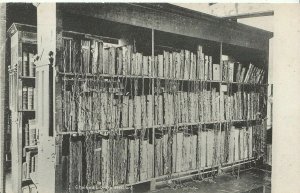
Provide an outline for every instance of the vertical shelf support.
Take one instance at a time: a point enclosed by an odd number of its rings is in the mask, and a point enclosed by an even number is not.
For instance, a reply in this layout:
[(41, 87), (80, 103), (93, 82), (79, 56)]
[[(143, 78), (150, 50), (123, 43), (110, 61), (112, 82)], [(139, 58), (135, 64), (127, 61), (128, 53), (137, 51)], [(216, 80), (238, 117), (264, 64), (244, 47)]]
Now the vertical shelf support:
[[(152, 60), (152, 73), (154, 73), (154, 59), (155, 61), (154, 54), (154, 40), (155, 42), (154, 37), (155, 39), (154, 34), (155, 33), (154, 29), (151, 29), (151, 44)], [(152, 137), (153, 151), (154, 154), (153, 159), (154, 157), (153, 162), (153, 175), (155, 175), (154, 170), (155, 172), (155, 129), (153, 126), (152, 131), (153, 129), (152, 133)], [(156, 189), (156, 180), (152, 180), (151, 182), (150, 180), (150, 191), (152, 191)], [(152, 79), (152, 90), (153, 98), (155, 98), (154, 96), (155, 94), (154, 89), (155, 91), (154, 84), (154, 79)], [(153, 105), (155, 104), (154, 102)]]
[(5, 55), (6, 43), (6, 3), (1, 3), (0, 6), (0, 47), (1, 45), (0, 54), (0, 192), (5, 192), (5, 139), (5, 115), (4, 113), (6, 108), (5, 107), (5, 98), (6, 100), (5, 94), (6, 76), (5, 78), (6, 70), (6, 59)]

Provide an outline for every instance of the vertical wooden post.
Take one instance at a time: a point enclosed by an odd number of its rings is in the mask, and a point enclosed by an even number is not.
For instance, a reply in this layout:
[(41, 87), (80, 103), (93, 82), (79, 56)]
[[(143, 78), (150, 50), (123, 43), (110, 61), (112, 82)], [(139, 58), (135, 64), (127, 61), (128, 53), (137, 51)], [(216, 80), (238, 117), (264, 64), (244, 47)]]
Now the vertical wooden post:
[(5, 57), (6, 51), (6, 3), (0, 3), (0, 193), (4, 193), (5, 191), (5, 138), (5, 123), (4, 125), (5, 117), (5, 88), (6, 82), (5, 78), (6, 70), (6, 61)]
[[(155, 155), (154, 157), (155, 151), (155, 127), (152, 127), (152, 135), (153, 151), (153, 172), (152, 170), (153, 175), (154, 175), (155, 167)], [(154, 54), (154, 29), (152, 29), (151, 36), (152, 42), (151, 40), (152, 51), (151, 49), (152, 55), (152, 71), (153, 73), (155, 69), (154, 64), (154, 59), (155, 61)], [(155, 184), (155, 180), (151, 180), (153, 181), (150, 181), (150, 191), (152, 191), (156, 189)], [(153, 97), (155, 100), (155, 95), (154, 90), (155, 92), (154, 85), (154, 79), (152, 79), (152, 91)], [(155, 102), (152, 103), (155, 104)], [(155, 176), (153, 176), (154, 179)]]
[[(57, 163), (59, 163), (59, 159), (58, 155), (60, 154), (59, 144), (61, 143), (61, 139), (54, 137), (56, 136), (55, 127), (55, 105), (54, 101), (55, 95), (55, 68), (52, 68), (56, 65), (57, 59), (57, 34), (58, 30), (57, 26), (59, 22), (57, 18), (61, 18), (57, 14), (57, 3), (42, 3), (37, 6), (37, 30), (38, 52), (40, 59), (37, 65), (36, 70), (37, 76), (36, 80), (39, 84), (37, 92), (38, 94), (37, 98), (38, 106), (36, 113), (38, 116), (37, 123), (40, 130), (40, 136), (38, 152), (38, 175), (39, 183), (38, 192), (57, 192), (60, 187), (58, 184), (59, 179), (56, 174), (61, 172), (57, 168)], [(52, 73), (49, 73), (51, 69)]]

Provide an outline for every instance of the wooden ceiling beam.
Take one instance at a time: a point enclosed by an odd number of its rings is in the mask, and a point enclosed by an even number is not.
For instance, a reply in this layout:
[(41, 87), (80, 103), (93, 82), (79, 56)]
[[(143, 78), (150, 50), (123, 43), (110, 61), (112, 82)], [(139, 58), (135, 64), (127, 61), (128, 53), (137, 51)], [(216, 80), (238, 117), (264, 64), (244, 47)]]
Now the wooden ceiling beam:
[(250, 13), (240, 14), (230, 16), (226, 16), (222, 17), (223, 19), (234, 20), (246, 18), (261, 17), (268, 16), (272, 16), (274, 15), (274, 11), (272, 10), (269, 11), (257, 12)]

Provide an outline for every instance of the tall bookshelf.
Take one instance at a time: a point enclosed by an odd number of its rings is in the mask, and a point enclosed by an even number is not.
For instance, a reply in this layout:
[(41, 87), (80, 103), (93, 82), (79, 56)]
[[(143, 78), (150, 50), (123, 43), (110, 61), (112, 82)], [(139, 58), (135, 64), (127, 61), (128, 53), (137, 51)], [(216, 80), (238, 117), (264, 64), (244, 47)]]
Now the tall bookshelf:
[[(49, 176), (46, 181), (40, 180), (39, 190), (53, 190), (50, 192), (85, 192), (87, 188), (96, 189), (109, 189), (113, 187), (130, 187), (138, 184), (150, 182), (151, 189), (155, 188), (156, 183), (186, 176), (196, 176), (200, 177), (204, 174), (216, 175), (228, 168), (234, 168), (261, 160), (265, 155), (265, 143), (268, 58), (268, 39), (273, 35), (267, 32), (199, 13), (189, 11), (186, 16), (182, 8), (166, 4), (90, 4), (86, 5), (66, 4), (56, 4), (49, 7), (42, 4), (38, 6), (38, 17), (43, 18), (43, 10), (48, 9), (53, 15), (51, 26), (38, 32), (38, 40), (47, 37), (49, 41), (38, 42), (38, 54), (44, 53), (49, 54), (37, 63), (37, 87), (38, 93), (37, 124), (40, 129), (39, 164), (38, 168), (41, 175)], [(41, 18), (38, 28), (44, 23)], [(50, 171), (45, 168), (55, 168)]]
[(11, 144), (13, 192), (20, 192), (24, 189), (32, 189), (33, 193), (36, 188), (32, 180), (36, 174), (37, 147), (38, 131), (35, 122), (35, 70), (34, 57), (37, 52), (36, 27), (17, 23), (13, 23), (8, 32), (10, 39), (10, 46), (11, 62), (9, 66), (9, 105), (11, 121)]

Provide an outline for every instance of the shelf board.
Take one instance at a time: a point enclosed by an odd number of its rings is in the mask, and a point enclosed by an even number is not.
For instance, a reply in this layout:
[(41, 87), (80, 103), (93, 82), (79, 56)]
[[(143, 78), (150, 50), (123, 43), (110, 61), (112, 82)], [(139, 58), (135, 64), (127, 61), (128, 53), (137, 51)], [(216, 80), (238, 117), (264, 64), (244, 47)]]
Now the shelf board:
[[(208, 166), (197, 169), (179, 172), (174, 173), (151, 178), (146, 180), (136, 182), (127, 184), (120, 185), (114, 186), (117, 187), (129, 187), (135, 185), (157, 180), (164, 181), (170, 179), (175, 180), (179, 177), (184, 176), (182, 177), (187, 177), (184, 175), (192, 175), (194, 176), (205, 173), (216, 171), (216, 169), (213, 169), (219, 167), (219, 165), (214, 165), (216, 166)], [(242, 160), (236, 161), (232, 163), (227, 164), (223, 167), (222, 165), (221, 168), (222, 170), (226, 169), (226, 168), (240, 165), (256, 161), (256, 158), (252, 157), (245, 160)], [(205, 171), (205, 170), (209, 170), (210, 171)]]
[(21, 112), (35, 112), (35, 110), (21, 109), (17, 111)]
[[(70, 77), (89, 78), (94, 78), (111, 79), (117, 78), (126, 79), (151, 79), (171, 81), (179, 81), (200, 82), (215, 83), (230, 84), (243, 85), (262, 86), (267, 86), (268, 84), (247, 83), (241, 82), (232, 82), (226, 81), (210, 80), (190, 79), (171, 78), (161, 77), (144, 76), (136, 75), (121, 75), (101, 74), (87, 74), (75, 73), (57, 72), (58, 74), (59, 75), (63, 77)], [(74, 80), (72, 79), (65, 79), (68, 80)]]
[(37, 77), (25, 76), (19, 76), (20, 79), (33, 80), (37, 79), (35, 78)]
[(30, 178), (25, 178), (27, 179), (22, 179), (22, 182), (28, 181), (32, 181), (32, 179)]
[(147, 129), (154, 129), (163, 128), (161, 129), (173, 127), (194, 126), (200, 125), (215, 124), (230, 123), (245, 122), (249, 122), (260, 121), (263, 119), (256, 119), (252, 120), (239, 120), (221, 121), (203, 122), (185, 123), (179, 123), (175, 125), (159, 125), (149, 126), (142, 128), (143, 127), (136, 128), (130, 127), (122, 128), (118, 128), (107, 130), (88, 130), (72, 131), (58, 132), (58, 134), (63, 135), (71, 134), (76, 135), (83, 135), (87, 133), (94, 134), (98, 133), (103, 134), (107, 134), (111, 132), (112, 131), (116, 132), (117, 131), (129, 131)]
[(39, 147), (36, 145), (28, 145), (30, 146), (25, 146), (24, 149), (37, 149)]

